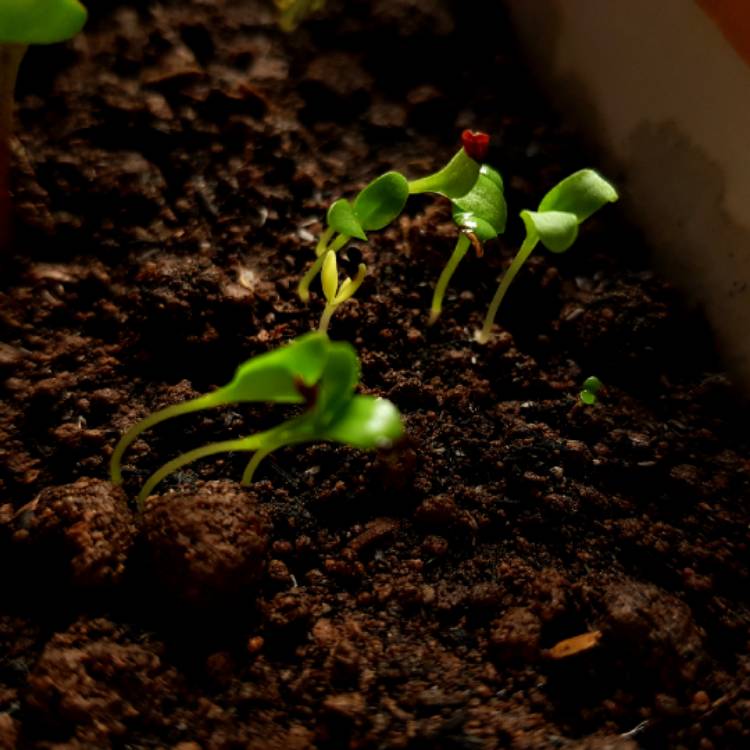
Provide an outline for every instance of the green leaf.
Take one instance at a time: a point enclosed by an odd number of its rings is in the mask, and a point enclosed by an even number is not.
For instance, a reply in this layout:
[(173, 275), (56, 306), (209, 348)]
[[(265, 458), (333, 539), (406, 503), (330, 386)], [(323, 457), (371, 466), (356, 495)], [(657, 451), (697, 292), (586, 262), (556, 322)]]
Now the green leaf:
[(355, 199), (353, 209), (355, 215), (365, 231), (373, 231), (382, 229), (400, 215), (406, 203), (409, 193), (408, 183), (405, 177), (398, 172), (392, 171), (384, 174), (374, 180), (361, 191)]
[(319, 382), (319, 388), (314, 408), (316, 426), (323, 427), (334, 419), (342, 405), (350, 400), (359, 380), (360, 371), (358, 359), (354, 348), (346, 342), (331, 342), (327, 361)]
[(240, 365), (230, 383), (212, 394), (216, 399), (216, 404), (234, 402), (267, 401), (281, 403), (302, 403), (305, 399), (298, 386), (300, 382), (310, 387), (319, 381), (328, 360), (331, 343), (325, 334), (314, 332), (302, 336), (285, 346), (273, 351), (259, 355)]
[(347, 199), (342, 198), (334, 202), (329, 208), (327, 214), (327, 223), (331, 227), (338, 233), (346, 236), (355, 237), (366, 242), (367, 237), (358, 218), (357, 217), (351, 204)]
[(453, 220), (460, 228), (472, 233), (482, 242), (496, 238), (498, 234), (494, 227), (488, 222), (469, 213), (457, 213), (453, 212)]
[(81, 30), (87, 18), (87, 9), (76, 0), (0, 0), (0, 43), (33, 44), (45, 44), (61, 42), (74, 36)]
[(386, 399), (365, 395), (355, 395), (338, 415), (336, 419), (321, 432), (320, 438), (346, 444), (356, 448), (367, 450), (385, 446), (403, 436), (404, 430), (399, 411), (396, 406)]
[(559, 211), (536, 212), (524, 210), (520, 214), (526, 228), (528, 242), (532, 238), (537, 239), (552, 252), (560, 253), (566, 251), (576, 240), (578, 233), (578, 220), (576, 214)]
[(466, 154), (462, 147), (445, 167), (429, 176), (412, 181), (408, 185), (409, 193), (414, 194), (429, 192), (440, 194), (450, 199), (455, 199), (465, 195), (471, 190), (479, 177), (480, 171), (480, 164)]
[(483, 241), (491, 239), (504, 232), (507, 218), (507, 207), (502, 188), (502, 179), (499, 186), (495, 177), (499, 178), (499, 174), (491, 169), (492, 174), (481, 172), (473, 188), (465, 195), (453, 201), (453, 217), (458, 225), (470, 228), (468, 222), (474, 221), (478, 228), (474, 230), (478, 237)]
[(607, 203), (616, 201), (619, 196), (611, 184), (594, 171), (590, 169), (583, 169), (569, 176), (561, 181), (546, 194), (539, 205), (538, 211), (543, 212), (552, 211), (565, 212), (575, 214), (579, 223), (585, 220)]
[(501, 174), (498, 171), (486, 164), (483, 164), (480, 169), (480, 175), (486, 177), (494, 182), (500, 190), (504, 192), (504, 185)]

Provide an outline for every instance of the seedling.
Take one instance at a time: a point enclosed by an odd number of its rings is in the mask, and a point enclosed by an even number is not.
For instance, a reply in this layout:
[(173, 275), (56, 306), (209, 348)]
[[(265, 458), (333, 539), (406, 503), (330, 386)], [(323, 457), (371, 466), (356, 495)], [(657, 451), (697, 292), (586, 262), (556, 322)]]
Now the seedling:
[(618, 200), (618, 194), (610, 184), (593, 170), (585, 169), (574, 173), (560, 182), (545, 195), (536, 211), (524, 210), (520, 214), (526, 228), (526, 237), (508, 270), (503, 277), (491, 303), (481, 331), (476, 335), (479, 343), (487, 343), (499, 307), (511, 283), (539, 242), (552, 252), (561, 253), (569, 249), (574, 243), (578, 235), (578, 228), (581, 223), (607, 203)]
[(8, 239), (10, 207), (8, 176), (9, 166), (9, 140), (12, 128), (13, 98), (18, 70), (28, 45), (57, 43), (70, 38), (80, 31), (87, 19), (87, 10), (76, 0), (1, 0), (0, 5), (0, 246), (6, 245)]
[(325, 255), (321, 272), (321, 279), (324, 295), (326, 299), (326, 305), (322, 314), (318, 330), (323, 333), (327, 332), (331, 317), (339, 306), (351, 298), (361, 286), (367, 271), (365, 264), (360, 263), (357, 274), (353, 280), (347, 277), (339, 287), (336, 254), (332, 250), (328, 250)]
[(586, 405), (592, 405), (596, 403), (598, 399), (597, 395), (603, 384), (596, 376), (590, 376), (584, 381), (582, 390), (579, 394), (579, 398), (582, 403)]
[(380, 230), (387, 226), (401, 214), (410, 195), (433, 193), (451, 200), (453, 217), (460, 231), (455, 248), (441, 274), (436, 286), (431, 307), (430, 321), (434, 322), (440, 314), (445, 290), (458, 265), (472, 244), (481, 256), (483, 242), (504, 232), (507, 212), (501, 176), (494, 169), (480, 163), (486, 155), (489, 143), (488, 134), (466, 130), (462, 135), (462, 147), (442, 169), (428, 176), (411, 181), (397, 171), (388, 172), (374, 180), (363, 189), (352, 202), (342, 198), (332, 204), (327, 213), (327, 227), (321, 236), (316, 248), (317, 259), (299, 283), (298, 292), (302, 301), (308, 301), (310, 284), (323, 266), (324, 258), (329, 251), (335, 253), (353, 238), (367, 242), (367, 232)]
[(243, 485), (249, 485), (262, 458), (284, 446), (317, 440), (338, 442), (365, 450), (386, 446), (404, 435), (399, 411), (390, 401), (375, 396), (354, 394), (360, 375), (358, 358), (352, 346), (343, 342), (332, 342), (325, 333), (315, 332), (302, 336), (283, 347), (248, 360), (239, 367), (230, 383), (219, 389), (186, 402), (169, 406), (152, 414), (131, 427), (123, 436), (114, 450), (110, 465), (111, 480), (116, 486), (122, 483), (121, 464), (124, 451), (144, 431), (170, 418), (219, 406), (243, 402), (268, 402), (306, 405), (305, 412), (273, 428), (247, 437), (213, 443), (187, 452), (168, 462), (148, 478), (137, 498), (140, 509), (154, 489), (165, 477), (197, 459), (220, 453), (244, 451), (253, 453), (241, 479)]
[(280, 28), (286, 32), (294, 31), (301, 22), (309, 15), (321, 9), (325, 6), (325, 0), (275, 0), (275, 4), (280, 11), (279, 24)]

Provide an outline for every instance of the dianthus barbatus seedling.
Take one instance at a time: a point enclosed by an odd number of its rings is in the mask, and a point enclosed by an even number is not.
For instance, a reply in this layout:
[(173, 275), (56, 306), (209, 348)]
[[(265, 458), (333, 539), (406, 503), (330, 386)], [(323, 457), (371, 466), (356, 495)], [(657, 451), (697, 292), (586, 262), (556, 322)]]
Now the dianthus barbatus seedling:
[(9, 157), (9, 147), (8, 143), (12, 128), (13, 98), (18, 68), (29, 44), (47, 44), (60, 42), (72, 37), (80, 31), (87, 19), (87, 10), (78, 0), (0, 0), (0, 247), (8, 242), (10, 208), (8, 179)]
[(428, 176), (410, 181), (399, 172), (390, 171), (373, 180), (352, 201), (342, 198), (334, 202), (327, 211), (326, 226), (316, 247), (317, 260), (299, 282), (298, 291), (301, 300), (308, 301), (310, 283), (321, 270), (328, 252), (336, 253), (352, 239), (368, 240), (367, 233), (385, 228), (401, 214), (410, 195), (433, 193), (451, 200), (453, 219), (459, 229), (457, 243), (436, 284), (430, 311), (430, 323), (438, 319), (442, 309), (442, 303), (447, 286), (458, 265), (472, 244), (481, 255), (483, 242), (496, 237), (504, 231), (507, 213), (502, 179), (499, 173), (487, 165), (480, 164), (486, 155), (490, 137), (484, 133), (467, 130), (462, 133), (462, 147), (442, 169)]
[(577, 238), (580, 224), (607, 203), (618, 200), (618, 194), (611, 184), (592, 169), (582, 169), (562, 180), (545, 195), (536, 211), (523, 210), (520, 214), (526, 228), (526, 237), (512, 263), (504, 275), (492, 300), (482, 328), (476, 338), (481, 343), (487, 343), (499, 307), (511, 283), (539, 242), (552, 252), (561, 253), (569, 249)]
[(284, 446), (311, 441), (333, 441), (366, 450), (388, 445), (404, 434), (399, 410), (387, 399), (353, 393), (359, 382), (359, 362), (355, 351), (349, 343), (331, 341), (325, 333), (315, 332), (299, 337), (286, 346), (250, 359), (238, 368), (231, 382), (215, 391), (185, 402), (167, 407), (150, 415), (130, 428), (120, 440), (111, 458), (110, 472), (114, 485), (122, 484), (121, 463), (125, 450), (141, 433), (166, 419), (214, 407), (241, 402), (270, 402), (306, 405), (305, 411), (272, 429), (246, 437), (213, 443), (185, 453), (165, 464), (147, 480), (137, 498), (140, 508), (157, 485), (167, 476), (190, 462), (214, 454), (241, 451), (254, 453), (242, 476), (242, 485), (249, 484), (260, 461), (272, 452)]

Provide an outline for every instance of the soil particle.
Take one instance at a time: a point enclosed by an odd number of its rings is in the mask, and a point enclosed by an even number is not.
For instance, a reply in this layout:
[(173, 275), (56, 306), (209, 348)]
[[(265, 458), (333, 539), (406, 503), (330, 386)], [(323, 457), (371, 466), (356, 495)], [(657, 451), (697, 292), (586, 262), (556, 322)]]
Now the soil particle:
[(253, 492), (245, 491), (232, 481), (217, 480), (202, 483), (194, 488), (151, 497), (146, 504), (143, 515), (143, 529), (154, 574), (166, 588), (179, 598), (194, 606), (202, 606), (247, 592), (256, 587), (265, 569), (271, 524)]
[(14, 532), (12, 538), (20, 553), (46, 578), (58, 580), (62, 573), (76, 587), (102, 587), (118, 583), (124, 575), (128, 556), (136, 535), (136, 526), (124, 492), (107, 481), (88, 478), (81, 478), (71, 484), (46, 488), (30, 503), (20, 509), (13, 519)]
[(50, 640), (28, 678), (27, 688), (24, 698), (24, 709), (33, 717), (32, 732), (40, 738), (55, 738), (80, 742), (83, 747), (108, 747), (136, 724), (145, 727), (156, 717), (160, 716), (178, 685), (175, 672), (161, 662), (160, 645), (132, 639), (125, 628), (103, 619), (77, 622), (67, 631), (56, 635)]
[(664, 686), (673, 687), (684, 682), (691, 684), (707, 661), (703, 643), (705, 635), (695, 622), (691, 611), (688, 605), (653, 585), (626, 579), (609, 584), (605, 587), (599, 604), (602, 608), (601, 630), (613, 649), (623, 648), (623, 657), (637, 660), (645, 667), (653, 670), (659, 677)]
[(501, 662), (517, 662), (528, 663), (537, 659), (539, 655), (539, 643), (541, 631), (541, 623), (538, 617), (532, 612), (524, 608), (513, 608), (492, 624), (490, 639), (496, 658)]

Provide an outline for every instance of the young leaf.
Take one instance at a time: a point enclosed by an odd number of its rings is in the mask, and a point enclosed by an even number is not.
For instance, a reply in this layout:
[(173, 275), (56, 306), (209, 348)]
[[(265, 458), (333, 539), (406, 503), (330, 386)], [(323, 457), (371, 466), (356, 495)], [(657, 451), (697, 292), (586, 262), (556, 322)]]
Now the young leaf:
[(60, 42), (75, 36), (82, 28), (87, 18), (87, 9), (76, 0), (1, 0), (0, 5), (0, 43), (28, 44), (48, 44)]
[(563, 252), (570, 248), (577, 238), (578, 232), (578, 220), (575, 214), (559, 211), (536, 212), (525, 210), (519, 213), (526, 227), (527, 241), (531, 242), (538, 240), (551, 251), (557, 253)]
[(356, 238), (365, 241), (367, 240), (367, 236), (350, 202), (346, 199), (342, 198), (334, 202), (329, 208), (327, 214), (327, 224), (338, 233), (342, 235)]
[(223, 403), (265, 401), (280, 403), (302, 403), (305, 399), (299, 388), (300, 383), (310, 387), (320, 379), (327, 360), (330, 341), (326, 335), (315, 331), (298, 338), (289, 344), (276, 350), (259, 355), (247, 361), (238, 368), (231, 382), (219, 390)]
[(478, 179), (470, 191), (465, 195), (452, 201), (453, 205), (453, 217), (458, 225), (474, 231), (481, 241), (492, 239), (505, 231), (507, 216), (507, 207), (503, 192), (501, 176), (489, 166), (484, 165), (481, 169)]
[(561, 181), (546, 194), (539, 205), (538, 212), (557, 211), (575, 214), (579, 223), (585, 220), (608, 202), (615, 202), (618, 198), (618, 194), (611, 184), (594, 171), (590, 169), (584, 169), (574, 173)]
[(329, 349), (329, 354), (324, 371), (320, 379), (320, 385), (314, 408), (315, 422), (320, 429), (333, 421), (342, 405), (350, 400), (359, 380), (359, 365), (356, 353), (352, 346), (345, 342), (331, 342)]
[(321, 431), (319, 438), (346, 444), (360, 449), (367, 450), (386, 446), (390, 442), (394, 442), (404, 435), (404, 430), (398, 410), (390, 401), (382, 398), (365, 395), (354, 395), (334, 421)]
[(382, 229), (393, 221), (402, 211), (406, 203), (409, 193), (408, 181), (400, 173), (393, 171), (384, 174), (375, 179), (358, 194), (354, 202), (353, 211), (365, 231), (373, 231)]
[(408, 185), (409, 193), (414, 194), (429, 192), (436, 193), (453, 200), (465, 195), (470, 191), (478, 179), (480, 171), (480, 164), (469, 156), (463, 147), (454, 156), (447, 165), (437, 172), (422, 178), (412, 181)]
[(329, 250), (326, 254), (321, 271), (321, 282), (324, 295), (329, 304), (334, 302), (338, 286), (338, 273), (336, 255), (333, 251)]

